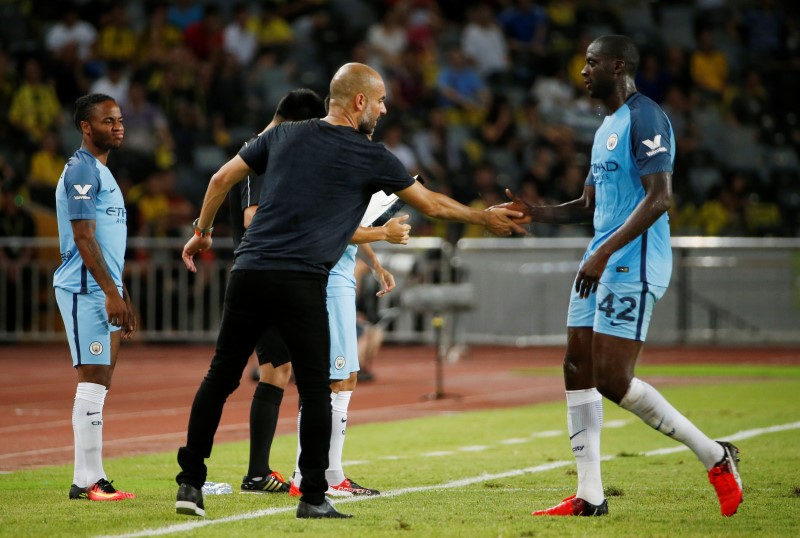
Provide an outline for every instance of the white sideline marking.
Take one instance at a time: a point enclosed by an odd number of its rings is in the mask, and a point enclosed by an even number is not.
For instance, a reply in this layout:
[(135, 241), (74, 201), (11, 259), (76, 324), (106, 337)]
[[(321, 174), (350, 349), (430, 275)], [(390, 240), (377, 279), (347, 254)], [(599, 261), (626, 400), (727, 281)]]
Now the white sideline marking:
[(473, 445), (471, 446), (467, 446), (459, 447), (458, 450), (464, 452), (477, 452), (486, 450), (492, 447), (488, 445)]
[[(527, 443), (540, 438), (560, 437), (567, 433), (563, 430), (546, 430), (539, 432), (533, 432), (529, 437), (519, 438), (512, 438), (499, 441), (497, 445), (510, 445)], [(455, 451), (472, 452), (477, 452), (493, 448), (495, 445), (476, 445), (474, 446), (464, 446), (448, 451), (433, 451), (420, 454), (423, 457), (440, 457), (453, 455)], [(625, 426), (635, 421), (630, 419), (609, 421), (603, 425), (604, 428), (619, 428)], [(344, 461), (343, 465), (349, 468), (356, 465), (373, 463), (371, 460), (352, 460), (350, 461)], [(391, 455), (379, 457), (378, 460), (398, 460), (418, 457), (416, 455), (406, 456), (400, 456)]]
[(550, 431), (537, 432), (532, 434), (531, 437), (538, 438), (542, 438), (555, 437), (560, 436), (564, 434), (564, 430), (548, 430)]
[(500, 444), (506, 445), (510, 445), (527, 443), (530, 440), (527, 438), (511, 438), (509, 439), (502, 440), (501, 439)]
[[(341, 504), (365, 501), (427, 491), (451, 489), (488, 481), (547, 471), (574, 464), (574, 460), (553, 462), (531, 467), (492, 474), (484, 474), (436, 485), (405, 488), (384, 492), (378, 497), (353, 497), (335, 500), (337, 505)], [(95, 538), (134, 538), (164, 535), (188, 531), (207, 526), (247, 520), (296, 510), (296, 506), (270, 508), (216, 519), (203, 519), (125, 534), (100, 536)], [(720, 439), (731, 441), (742, 440), (766, 434), (796, 429), (800, 429), (800, 421), (781, 425), (741, 431)], [(681, 445), (676, 447), (651, 450), (640, 455), (647, 457), (658, 456), (688, 450), (687, 446)], [(602, 458), (604, 462), (617, 459), (617, 456), (610, 455)]]

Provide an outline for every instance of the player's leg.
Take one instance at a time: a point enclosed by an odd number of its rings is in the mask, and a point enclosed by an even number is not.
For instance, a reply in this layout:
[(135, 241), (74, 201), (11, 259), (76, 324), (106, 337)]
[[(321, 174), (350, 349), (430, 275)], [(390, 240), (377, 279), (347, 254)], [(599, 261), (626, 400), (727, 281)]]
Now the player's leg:
[(568, 415), (567, 427), (572, 451), (576, 461), (578, 484), (576, 493), (552, 508), (532, 512), (537, 516), (603, 515), (608, 512), (602, 485), (600, 463), (600, 439), (603, 417), (602, 397), (595, 386), (592, 351), (593, 337), (593, 326), (596, 306), (594, 294), (587, 299), (581, 299), (573, 288), (568, 313), (568, 343), (563, 366), (565, 383)]
[(326, 472), (326, 478), (329, 484), (328, 493), (336, 495), (350, 495), (348, 491), (338, 489), (346, 487), (342, 461), (342, 457), (347, 425), (349, 403), (357, 382), (357, 373), (359, 369), (355, 309), (355, 294), (351, 295), (328, 295), (327, 302), (331, 339), (330, 362), (330, 377), (332, 416), (332, 426), (328, 468)]
[(331, 446), (329, 454), (329, 467), (326, 473), (330, 485), (327, 493), (332, 496), (373, 496), (381, 494), (378, 490), (362, 486), (345, 475), (342, 463), (343, 449), (348, 419), (348, 408), (353, 391), (357, 383), (357, 371), (353, 371), (348, 379), (332, 382), (332, 427)]
[(260, 379), (253, 396), (250, 413), (250, 455), (247, 475), (243, 477), (240, 491), (250, 493), (289, 492), (289, 485), (280, 473), (272, 470), (269, 463), (271, 447), (276, 432), (281, 402), (291, 374), (291, 367), (288, 350), (276, 330), (270, 328), (260, 339), (256, 347), (256, 353), (258, 358)]
[(606, 286), (601, 284), (598, 290), (598, 296), (605, 309), (594, 338), (593, 355), (598, 388), (603, 395), (636, 415), (656, 430), (683, 443), (694, 452), (709, 472), (709, 478), (718, 494), (723, 515), (729, 516), (735, 513), (742, 499), (741, 485), (736, 464), (738, 450), (730, 444), (716, 442), (708, 437), (674, 407), (653, 387), (634, 376), (635, 365), (642, 350), (654, 304), (663, 296), (665, 289), (641, 283), (625, 283)]
[[(331, 391), (332, 425), (329, 455), (329, 465), (326, 471), (326, 478), (329, 484), (328, 494), (339, 495), (339, 489), (346, 486), (345, 482), (346, 478), (343, 468), (342, 457), (347, 425), (349, 404), (355, 387), (357, 383), (357, 372), (351, 372), (348, 378), (331, 380)], [(346, 491), (342, 495), (349, 495)], [(332, 341), (337, 339), (332, 337)]]
[(347, 477), (343, 469), (342, 459), (348, 421), (348, 409), (357, 381), (359, 366), (355, 289), (340, 295), (329, 294), (327, 302), (331, 335), (331, 367), (330, 372), (332, 396), (332, 426), (328, 469), (325, 474), (329, 484), (328, 494), (334, 496), (369, 495), (379, 495), (377, 490), (361, 486)]
[(70, 489), (69, 498), (100, 501), (133, 498), (133, 494), (117, 491), (107, 479), (102, 462), (103, 410), (111, 378), (112, 368), (116, 363), (120, 339), (118, 329), (108, 324), (105, 308), (105, 297), (103, 293), (77, 294), (56, 288), (56, 298), (64, 321), (69, 344), (78, 379), (72, 415), (75, 457), (73, 484)]

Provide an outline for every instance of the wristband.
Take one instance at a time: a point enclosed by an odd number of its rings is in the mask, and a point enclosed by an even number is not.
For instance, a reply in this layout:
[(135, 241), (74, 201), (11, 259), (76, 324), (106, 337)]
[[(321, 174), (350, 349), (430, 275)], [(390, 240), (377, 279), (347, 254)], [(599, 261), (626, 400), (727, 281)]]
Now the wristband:
[(196, 218), (192, 225), (196, 236), (203, 238), (207, 237), (211, 237), (213, 232), (214, 228), (213, 226), (208, 228), (202, 229), (198, 226), (199, 222), (199, 218)]

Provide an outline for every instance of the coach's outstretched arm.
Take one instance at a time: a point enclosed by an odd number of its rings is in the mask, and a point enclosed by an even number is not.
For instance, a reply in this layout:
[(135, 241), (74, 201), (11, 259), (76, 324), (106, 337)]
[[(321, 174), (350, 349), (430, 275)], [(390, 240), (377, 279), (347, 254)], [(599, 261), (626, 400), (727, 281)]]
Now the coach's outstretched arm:
[(212, 244), (211, 232), (204, 233), (203, 230), (212, 230), (214, 219), (218, 210), (232, 187), (253, 172), (238, 154), (221, 167), (211, 178), (204, 199), (199, 218), (195, 223), (195, 233), (186, 244), (182, 254), (182, 258), (188, 270), (196, 273), (196, 268), (193, 258), (196, 253), (210, 248)]
[(416, 209), (429, 217), (465, 223), (482, 225), (494, 235), (504, 237), (517, 233), (523, 235), (527, 235), (527, 231), (511, 219), (523, 218), (522, 212), (502, 207), (495, 207), (490, 210), (484, 211), (477, 210), (464, 205), (443, 194), (428, 190), (418, 180), (413, 185), (395, 193), (400, 198)]

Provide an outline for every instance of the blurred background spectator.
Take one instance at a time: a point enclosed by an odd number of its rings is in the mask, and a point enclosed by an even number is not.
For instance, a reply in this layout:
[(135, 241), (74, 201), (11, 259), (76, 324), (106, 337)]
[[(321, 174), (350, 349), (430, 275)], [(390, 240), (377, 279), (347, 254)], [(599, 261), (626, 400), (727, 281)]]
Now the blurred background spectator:
[[(5, 278), (5, 283), (0, 283), (8, 295), (5, 300), (4, 323), (2, 330), (13, 331), (19, 328), (30, 331), (30, 326), (33, 306), (29, 300), (17, 300), (21, 298), (29, 298), (31, 294), (33, 271), (30, 265), (34, 258), (35, 250), (30, 244), (26, 245), (23, 239), (28, 239), (36, 236), (36, 225), (33, 217), (24, 206), (24, 198), (21, 194), (11, 172), (5, 165), (0, 180), (0, 235), (4, 237), (18, 237), (24, 242), (20, 245), (0, 247), (0, 265)], [(21, 305), (21, 311), (16, 307)]]
[[(39, 213), (52, 211), (52, 190), (65, 160), (81, 141), (71, 121), (73, 100), (90, 90), (111, 94), (122, 104), (127, 131), (125, 145), (108, 162), (123, 187), (133, 194), (131, 235), (164, 236), (181, 233), (195, 216), (210, 175), (269, 121), (279, 98), (290, 89), (307, 86), (325, 96), (330, 75), (345, 61), (365, 61), (379, 69), (386, 79), (389, 116), (380, 122), (374, 138), (398, 154), (411, 172), (423, 174), (430, 188), (452, 195), (465, 204), (485, 205), (503, 200), (503, 187), (549, 203), (566, 201), (580, 192), (587, 172), (593, 132), (605, 116), (599, 104), (588, 99), (580, 73), (587, 43), (603, 33), (627, 33), (638, 43), (643, 57), (637, 79), (639, 91), (661, 103), (673, 125), (677, 142), (672, 219), (674, 234), (799, 236), (800, 215), (800, 4), (773, 0), (734, 0), (729, 2), (557, 0), (276, 0), (231, 2), (219, 0), (156, 0), (55, 2), (24, 0), (4, 3), (0, 15), (0, 157), (17, 179), (16, 202)], [(439, 235), (454, 241), (471, 230), (418, 220), (414, 231)], [(534, 235), (588, 233), (588, 229), (533, 226)]]

